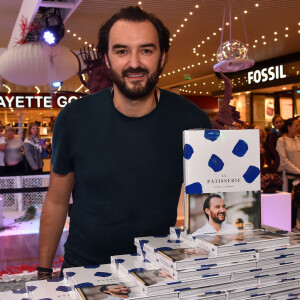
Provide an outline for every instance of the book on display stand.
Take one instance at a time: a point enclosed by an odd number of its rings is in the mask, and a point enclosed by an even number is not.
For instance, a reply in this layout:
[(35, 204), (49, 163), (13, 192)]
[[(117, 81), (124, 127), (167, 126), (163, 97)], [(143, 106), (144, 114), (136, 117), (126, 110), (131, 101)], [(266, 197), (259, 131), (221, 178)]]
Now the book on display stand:
[[(192, 296), (192, 298), (183, 298), (185, 299), (189, 299), (191, 300), (198, 299), (217, 300), (227, 300), (228, 298), (228, 294), (226, 292), (222, 291), (218, 291), (216, 292), (210, 292), (199, 294), (196, 296)], [(183, 299), (182, 297), (181, 299)]]
[(197, 235), (205, 233), (216, 233), (215, 229), (208, 221), (208, 215), (206, 211), (210, 206), (210, 199), (216, 198), (220, 206), (224, 208), (222, 212), (221, 229), (221, 233), (228, 233), (261, 228), (260, 211), (260, 175), (259, 130), (208, 130), (194, 129), (184, 131), (183, 135), (184, 153), (185, 219), (185, 224), (186, 232), (193, 235)]
[(74, 292), (71, 288), (66, 279), (62, 278), (57, 278), (53, 279), (45, 280), (32, 281), (26, 282), (26, 289), (30, 300), (51, 299), (64, 299), (73, 300), (77, 298)]
[(167, 271), (162, 268), (158, 268), (153, 265), (149, 263), (141, 256), (137, 256), (133, 257), (129, 255), (122, 255), (118, 256), (112, 256), (112, 263), (117, 265), (117, 267), (121, 274), (127, 275), (131, 276), (132, 280), (141, 287), (142, 291), (148, 295), (160, 292), (177, 291), (185, 289), (190, 289), (197, 288), (203, 286), (223, 283), (231, 281), (231, 274), (225, 274), (222, 276), (215, 275), (213, 276), (203, 276), (199, 278), (193, 278), (193, 276), (188, 276), (185, 280), (179, 281), (174, 279)]

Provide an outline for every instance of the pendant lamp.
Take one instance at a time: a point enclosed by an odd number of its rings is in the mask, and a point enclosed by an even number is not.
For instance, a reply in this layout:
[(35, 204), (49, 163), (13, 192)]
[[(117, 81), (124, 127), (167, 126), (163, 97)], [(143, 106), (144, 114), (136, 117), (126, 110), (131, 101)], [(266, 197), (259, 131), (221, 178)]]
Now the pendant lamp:
[(254, 64), (254, 60), (248, 57), (248, 47), (246, 31), (245, 24), (243, 17), (243, 15), (241, 19), (243, 24), (246, 44), (232, 38), (232, 33), (231, 10), (231, 4), (229, 0), (229, 20), (230, 40), (223, 42), (223, 36), (225, 29), (225, 22), (227, 1), (225, 0), (224, 9), (223, 20), (221, 38), (221, 42), (219, 47), (217, 51), (216, 60), (217, 58), (218, 63), (213, 66), (214, 71), (223, 73), (240, 71), (252, 67)]

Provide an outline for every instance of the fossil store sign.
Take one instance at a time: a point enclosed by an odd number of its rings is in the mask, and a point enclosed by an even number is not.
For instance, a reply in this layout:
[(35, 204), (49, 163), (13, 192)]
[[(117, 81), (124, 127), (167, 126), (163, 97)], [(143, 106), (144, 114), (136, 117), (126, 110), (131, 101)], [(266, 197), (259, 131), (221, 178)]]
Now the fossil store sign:
[(45, 108), (43, 109), (52, 108), (62, 108), (72, 101), (78, 99), (79, 97), (74, 95), (62, 94), (56, 94), (52, 96), (48, 94), (31, 94), (9, 93), (11, 94), (4, 93), (0, 93), (0, 108), (17, 108), (21, 109), (34, 108)]

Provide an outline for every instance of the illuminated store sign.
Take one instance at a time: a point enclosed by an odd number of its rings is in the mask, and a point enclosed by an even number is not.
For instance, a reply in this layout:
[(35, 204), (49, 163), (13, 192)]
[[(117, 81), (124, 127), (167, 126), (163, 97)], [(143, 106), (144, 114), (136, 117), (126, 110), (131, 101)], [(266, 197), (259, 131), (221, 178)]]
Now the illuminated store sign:
[(284, 74), (283, 67), (283, 65), (278, 65), (280, 66), (272, 66), (268, 68), (264, 68), (261, 70), (257, 70), (248, 72), (248, 84), (254, 83), (258, 83), (262, 82), (271, 81), (278, 79), (286, 78), (286, 74)]
[(51, 96), (48, 94), (39, 95), (27, 94), (4, 94), (0, 93), (0, 108), (62, 108), (66, 106), (70, 102), (79, 98), (78, 96), (70, 95), (55, 95)]

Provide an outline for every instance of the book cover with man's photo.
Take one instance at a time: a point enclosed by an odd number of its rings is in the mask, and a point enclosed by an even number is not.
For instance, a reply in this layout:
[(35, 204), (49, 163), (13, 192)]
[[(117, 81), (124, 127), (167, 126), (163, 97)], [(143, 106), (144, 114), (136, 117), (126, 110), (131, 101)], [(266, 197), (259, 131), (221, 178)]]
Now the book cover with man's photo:
[(88, 286), (78, 287), (77, 290), (81, 298), (79, 299), (88, 300), (98, 300), (105, 299), (109, 300), (132, 299), (142, 299), (155, 300), (166, 299), (173, 300), (178, 298), (178, 293), (170, 293), (148, 296), (146, 296), (139, 291), (136, 287), (131, 285), (127, 281), (126, 283), (122, 282), (117, 282), (119, 283), (112, 284), (93, 286)]
[(234, 233), (220, 234), (202, 234), (194, 236), (192, 239), (196, 245), (202, 246), (216, 254), (244, 251), (252, 251), (257, 249), (280, 246), (290, 245), (289, 236), (282, 235), (277, 233), (269, 232), (262, 229), (258, 230), (252, 230)]
[(254, 261), (256, 260), (256, 254), (254, 251), (242, 252), (233, 255), (229, 254), (221, 255), (216, 256), (216, 255), (206, 249), (197, 247), (188, 247), (190, 248), (167, 249), (163, 249), (157, 252), (157, 259), (163, 264), (172, 268), (176, 270), (180, 270), (188, 268), (200, 268), (210, 266), (212, 265), (217, 266), (231, 263), (235, 262)]
[(236, 232), (239, 230), (257, 229), (261, 227), (260, 210), (260, 173), (259, 130), (202, 130), (186, 130), (183, 135), (184, 143), (184, 170), (185, 200), (185, 226), (189, 233), (221, 233)]
[(261, 195), (260, 191), (249, 191), (247, 192), (227, 192), (213, 193), (193, 194), (188, 196), (186, 200), (188, 205), (186, 206), (188, 215), (185, 222), (189, 233), (195, 235), (206, 233), (232, 233), (245, 230), (257, 229), (261, 227)]
[(97, 266), (77, 267), (64, 269), (64, 275), (68, 283), (78, 299), (92, 300), (105, 299), (147, 299), (151, 300), (160, 299), (174, 299), (174, 294), (160, 294), (158, 298), (153, 296), (146, 296), (134, 282), (127, 276), (120, 274), (116, 275), (117, 271), (112, 264), (103, 264), (105, 265)]

